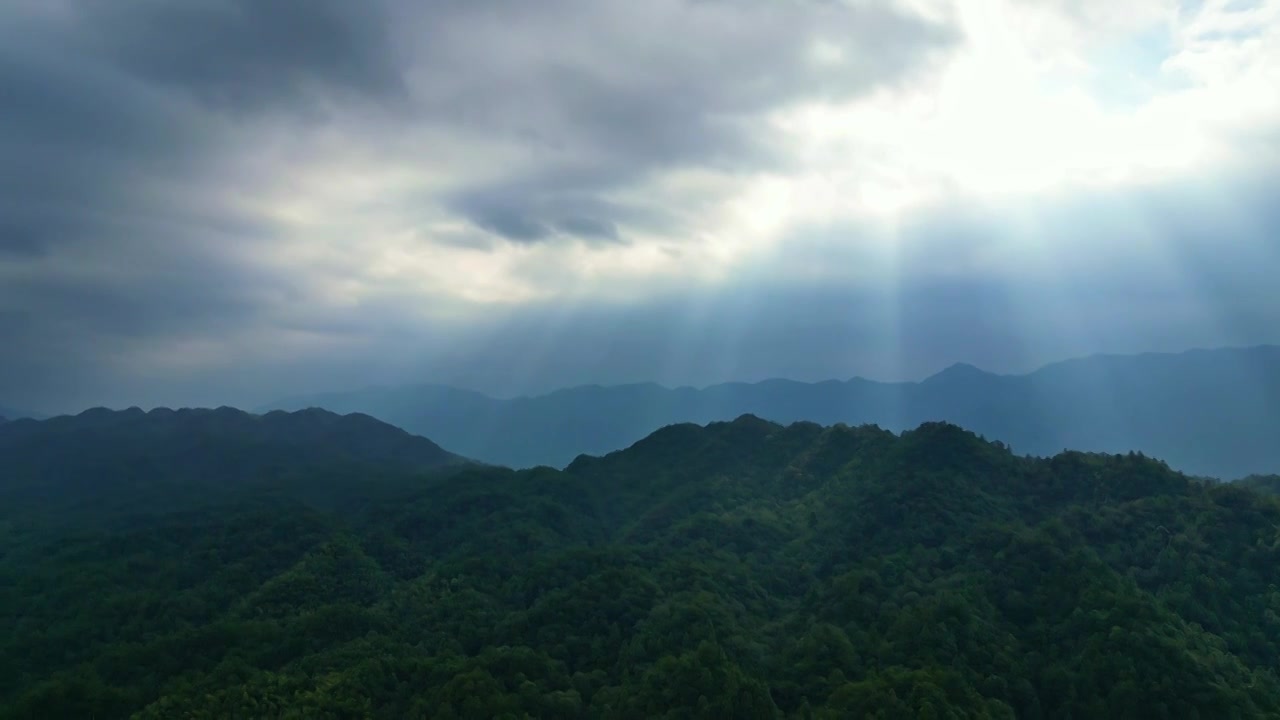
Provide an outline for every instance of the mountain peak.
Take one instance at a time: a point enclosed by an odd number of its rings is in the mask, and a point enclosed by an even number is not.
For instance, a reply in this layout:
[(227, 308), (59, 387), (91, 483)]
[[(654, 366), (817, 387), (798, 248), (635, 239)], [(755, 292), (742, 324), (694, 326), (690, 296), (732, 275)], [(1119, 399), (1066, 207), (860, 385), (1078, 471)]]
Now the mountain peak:
[(758, 427), (772, 429), (776, 427), (774, 424), (764, 419), (753, 413), (743, 413), (736, 418), (729, 424), (741, 427)]
[(958, 362), (927, 378), (924, 382), (955, 381), (959, 380), (964, 381), (978, 379), (992, 378), (996, 376), (971, 364), (963, 362)]

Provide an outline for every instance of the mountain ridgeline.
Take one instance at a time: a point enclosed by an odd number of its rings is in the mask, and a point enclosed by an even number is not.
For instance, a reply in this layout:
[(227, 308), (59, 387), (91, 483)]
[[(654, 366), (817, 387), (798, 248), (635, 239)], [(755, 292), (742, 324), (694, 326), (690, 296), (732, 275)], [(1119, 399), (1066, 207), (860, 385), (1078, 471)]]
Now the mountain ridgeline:
[(671, 389), (651, 384), (568, 389), (541, 396), (503, 400), (473, 392), (435, 386), (374, 390), (298, 398), (274, 403), (269, 408), (294, 409), (316, 406), (339, 412), (362, 412), (430, 438), (467, 456), (512, 467), (564, 466), (580, 453), (600, 454), (625, 447), (660, 427), (679, 422), (705, 423), (730, 419), (748, 413), (779, 422), (874, 424), (897, 432), (931, 421), (948, 421), (1011, 445), (1018, 453), (1048, 456), (1069, 449), (1118, 453), (1132, 450), (1159, 457), (1188, 474), (1230, 479), (1280, 470), (1280, 347), (1263, 347), (1129, 356), (1098, 356), (1055, 364), (1022, 376), (998, 376), (961, 364), (918, 383), (882, 383), (861, 379), (808, 383), (783, 380)]
[(44, 417), (36, 413), (3, 406), (0, 406), (0, 423), (7, 420), (26, 419), (40, 419)]
[[(926, 423), (899, 435), (874, 426), (780, 425), (747, 415), (728, 422), (664, 426), (623, 451), (522, 471), (471, 464), (371, 419), (314, 412), (260, 417), (223, 411), (92, 413), (68, 419), (0, 424), (0, 644), (0, 718), (951, 718), (1266, 718), (1280, 714), (1280, 501), (1245, 485), (1197, 481), (1141, 454), (1062, 453), (1030, 459), (949, 423)], [(115, 522), (120, 507), (132, 508), (129, 523)], [(50, 521), (74, 510), (75, 525)]]
[(1280, 495), (1280, 475), (1254, 475), (1242, 479), (1237, 482), (1238, 485), (1251, 488), (1260, 492), (1276, 495)]
[(112, 513), (127, 517), (145, 509), (175, 509), (190, 503), (208, 503), (235, 497), (246, 488), (278, 493), (324, 492), (329, 478), (338, 478), (346, 496), (359, 496), (361, 478), (405, 478), (406, 482), (422, 472), (459, 466), (468, 462), (426, 439), (361, 414), (339, 415), (321, 410), (257, 415), (226, 407), (217, 409), (89, 410), (75, 416), (63, 416), (41, 421), (25, 419), (0, 423), (0, 517), (42, 518), (66, 521), (105, 517)]

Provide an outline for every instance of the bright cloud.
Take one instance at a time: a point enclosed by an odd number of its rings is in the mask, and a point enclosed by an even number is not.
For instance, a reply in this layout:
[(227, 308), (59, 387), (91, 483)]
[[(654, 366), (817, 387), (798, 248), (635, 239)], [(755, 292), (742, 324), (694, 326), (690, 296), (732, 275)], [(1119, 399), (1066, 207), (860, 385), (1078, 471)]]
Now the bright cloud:
[[(1063, 353), (1278, 339), (1265, 330), (1280, 299), (1236, 270), (1280, 270), (1274, 239), (1280, 220), (1266, 196), (1280, 152), (1280, 1), (850, 0), (657, 0), (653, 2), (378, 2), (213, 0), (186, 5), (17, 2), (0, 9), (0, 83), (11, 90), (0, 123), (0, 155), (15, 172), (0, 182), (0, 341), (14, 350), (0, 360), (0, 399), (19, 405), (84, 402), (111, 387), (228, 388), (251, 395), (284, 380), (334, 386), (369, 374), (489, 384), (519, 376), (529, 387), (590, 380), (710, 380), (736, 373), (907, 374), (965, 358), (1013, 367)], [(632, 349), (583, 366), (565, 353), (612, 344)], [(957, 316), (991, 332), (987, 339), (952, 336)], [(493, 355), (529, 361), (519, 374), (476, 360)]]

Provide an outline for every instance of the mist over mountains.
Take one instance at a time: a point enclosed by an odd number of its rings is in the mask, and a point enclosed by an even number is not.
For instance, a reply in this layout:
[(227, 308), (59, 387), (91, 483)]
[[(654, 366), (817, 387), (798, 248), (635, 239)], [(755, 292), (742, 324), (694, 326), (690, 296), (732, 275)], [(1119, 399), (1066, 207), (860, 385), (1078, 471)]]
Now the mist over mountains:
[(1280, 720), (1280, 113), (1280, 1), (734, 0), (487, 2), (388, 0), (0, 0), (0, 429), (0, 720), (1094, 720)]
[(23, 419), (41, 419), (46, 416), (39, 413), (2, 406), (0, 406), (0, 421)]
[(1133, 450), (1160, 458), (1185, 473), (1228, 479), (1280, 471), (1280, 348), (1273, 345), (1160, 354), (1088, 357), (1052, 364), (1025, 375), (997, 375), (959, 363), (920, 382), (887, 383), (858, 378), (811, 383), (777, 379), (754, 383), (728, 383), (702, 388), (668, 388), (653, 384), (574, 387), (535, 397), (499, 399), (476, 392), (441, 386), (383, 388), (282, 399), (261, 409), (293, 410), (318, 406), (338, 413), (361, 412), (430, 438), (465, 456), (514, 467), (565, 466), (580, 454), (598, 455), (623, 448), (665, 425), (686, 422), (701, 424), (751, 414), (779, 423), (807, 421), (823, 424), (873, 424), (897, 432), (931, 421), (947, 421), (1008, 444), (1019, 454), (1049, 456), (1067, 449), (1115, 453)]

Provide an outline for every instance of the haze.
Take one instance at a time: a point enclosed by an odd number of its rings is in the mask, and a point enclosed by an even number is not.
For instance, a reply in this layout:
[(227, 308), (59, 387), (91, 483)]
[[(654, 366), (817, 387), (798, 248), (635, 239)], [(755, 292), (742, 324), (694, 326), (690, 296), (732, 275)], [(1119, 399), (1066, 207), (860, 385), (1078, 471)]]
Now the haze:
[(877, 2), (739, 0), (410, 2), (406, 0), (8, 1), (0, 17), (0, 401), (51, 413), (98, 405), (254, 405), (282, 395), (411, 382), (446, 383), (503, 395), (588, 383), (655, 381), (675, 386), (773, 377), (915, 379), (962, 360), (996, 372), (1018, 372), (1070, 356), (1280, 342), (1280, 201), (1280, 2), (986, 0)]

